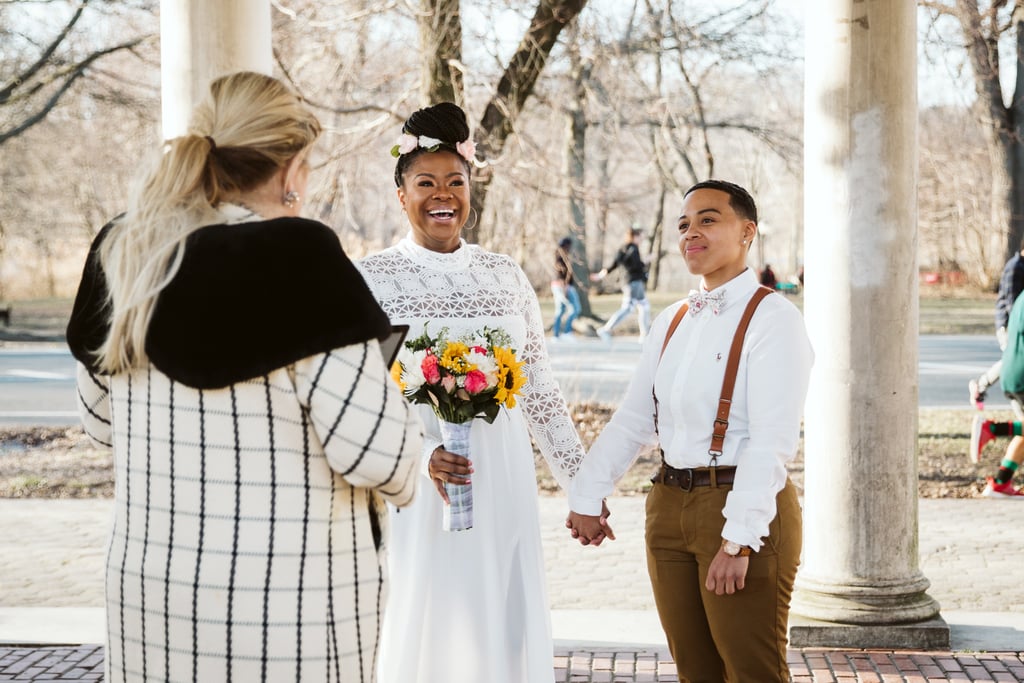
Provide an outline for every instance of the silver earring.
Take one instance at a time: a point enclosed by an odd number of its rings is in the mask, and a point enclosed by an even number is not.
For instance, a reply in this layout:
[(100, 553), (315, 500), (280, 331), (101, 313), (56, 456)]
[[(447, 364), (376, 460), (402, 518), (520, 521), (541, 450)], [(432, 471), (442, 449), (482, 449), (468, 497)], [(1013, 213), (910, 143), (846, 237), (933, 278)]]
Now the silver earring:
[(743, 245), (746, 245), (747, 244), (747, 240), (745, 238), (742, 242)]
[(289, 208), (293, 207), (300, 198), (299, 192), (292, 190), (285, 193), (283, 200), (283, 204)]

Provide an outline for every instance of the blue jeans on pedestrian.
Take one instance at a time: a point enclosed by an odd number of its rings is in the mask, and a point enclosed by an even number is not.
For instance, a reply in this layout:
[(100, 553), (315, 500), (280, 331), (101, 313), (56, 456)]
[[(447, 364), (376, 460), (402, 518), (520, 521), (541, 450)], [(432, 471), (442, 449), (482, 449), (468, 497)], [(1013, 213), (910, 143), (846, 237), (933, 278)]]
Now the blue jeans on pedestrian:
[(641, 280), (634, 280), (624, 285), (622, 289), (623, 294), (621, 306), (603, 327), (605, 331), (609, 332), (616, 326), (631, 312), (635, 306), (638, 310), (638, 321), (640, 338), (644, 338), (649, 330), (650, 326), (650, 305), (645, 292), (645, 283)]
[(553, 335), (557, 337), (572, 332), (572, 324), (579, 314), (581, 309), (579, 294), (574, 285), (566, 285), (553, 282), (551, 287), (554, 298), (555, 308), (553, 327)]

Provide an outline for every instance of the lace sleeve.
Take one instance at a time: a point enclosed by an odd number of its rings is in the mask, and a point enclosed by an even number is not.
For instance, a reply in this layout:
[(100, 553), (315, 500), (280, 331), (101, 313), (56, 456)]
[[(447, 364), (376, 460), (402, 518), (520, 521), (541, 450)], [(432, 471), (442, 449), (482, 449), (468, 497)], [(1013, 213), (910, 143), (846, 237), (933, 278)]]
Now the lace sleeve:
[(521, 402), (532, 435), (560, 486), (566, 491), (584, 456), (583, 448), (564, 399), (553, 373), (545, 344), (543, 323), (538, 299), (524, 272), (517, 264), (514, 268), (520, 293), (523, 314), (526, 321), (526, 342), (521, 354), (528, 380), (524, 388)]

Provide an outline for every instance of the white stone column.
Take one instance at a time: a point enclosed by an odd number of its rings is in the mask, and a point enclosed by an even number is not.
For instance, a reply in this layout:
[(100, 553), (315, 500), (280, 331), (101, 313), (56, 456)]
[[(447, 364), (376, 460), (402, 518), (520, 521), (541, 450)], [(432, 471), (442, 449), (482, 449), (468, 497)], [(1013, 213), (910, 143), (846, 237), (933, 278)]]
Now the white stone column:
[(271, 74), (273, 67), (271, 40), (271, 16), (269, 0), (160, 0), (162, 101), (162, 130), (165, 140), (185, 134), (193, 106), (205, 96), (209, 82), (218, 76), (238, 70), (247, 70)]
[(805, 416), (804, 551), (793, 602), (790, 636), (794, 646), (839, 645), (850, 647), (948, 647), (948, 628), (938, 617), (939, 605), (925, 593), (930, 584), (919, 569), (917, 507), (918, 324), (916, 194), (917, 109), (916, 86), (916, 9), (914, 0), (817, 0), (805, 4), (805, 317), (816, 355)]

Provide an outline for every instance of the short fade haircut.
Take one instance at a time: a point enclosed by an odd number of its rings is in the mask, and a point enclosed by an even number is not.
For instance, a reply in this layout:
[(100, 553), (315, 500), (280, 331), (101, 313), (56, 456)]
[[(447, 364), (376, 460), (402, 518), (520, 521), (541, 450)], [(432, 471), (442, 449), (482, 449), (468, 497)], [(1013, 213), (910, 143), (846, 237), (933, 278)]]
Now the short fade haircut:
[(758, 219), (757, 208), (754, 200), (748, 191), (742, 187), (734, 183), (722, 180), (711, 179), (697, 183), (688, 189), (684, 194), (684, 198), (693, 192), (702, 189), (710, 189), (717, 190), (727, 193), (730, 197), (729, 206), (742, 218), (757, 223)]

